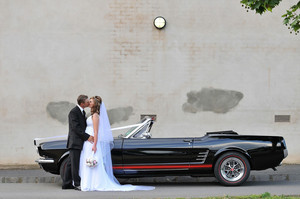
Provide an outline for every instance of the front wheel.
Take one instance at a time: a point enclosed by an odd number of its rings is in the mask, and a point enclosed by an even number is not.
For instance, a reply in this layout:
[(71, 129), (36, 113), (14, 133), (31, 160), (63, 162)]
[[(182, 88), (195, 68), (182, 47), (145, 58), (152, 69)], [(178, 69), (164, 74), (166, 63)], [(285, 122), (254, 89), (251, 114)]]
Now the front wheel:
[(64, 179), (64, 175), (66, 167), (68, 161), (68, 157), (66, 158), (62, 161), (62, 162), (60, 166), (60, 175), (62, 179)]
[(245, 182), (248, 178), (250, 173), (250, 166), (249, 162), (245, 156), (240, 153), (234, 152), (227, 152), (219, 157), (214, 167), (214, 172), (215, 176), (220, 183), (227, 186), (235, 186), (240, 185)]

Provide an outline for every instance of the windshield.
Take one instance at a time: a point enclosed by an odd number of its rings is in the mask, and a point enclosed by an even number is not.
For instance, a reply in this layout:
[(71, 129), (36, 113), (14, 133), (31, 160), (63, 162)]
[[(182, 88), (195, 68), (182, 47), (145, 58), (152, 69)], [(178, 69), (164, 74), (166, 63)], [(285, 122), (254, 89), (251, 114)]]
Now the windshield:
[(133, 127), (131, 128), (126, 132), (123, 134), (122, 132), (118, 137), (120, 138), (125, 137), (135, 130), (137, 127)]
[[(132, 127), (123, 134), (123, 133), (118, 136), (119, 138), (123, 138), (126, 137), (136, 130), (138, 129), (136, 128), (140, 128), (143, 122), (144, 122), (148, 119), (146, 117), (142, 119), (139, 123), (140, 125), (139, 125), (137, 126)], [(147, 129), (147, 127), (150, 125), (146, 124), (147, 125), (144, 124), (146, 127), (146, 129), (145, 128), (144, 126), (139, 132), (143, 132)], [(137, 133), (139, 134), (141, 133)], [(136, 136), (138, 136), (137, 134)]]
[(146, 132), (147, 128), (148, 130), (148, 125), (146, 125), (140, 130), (138, 130), (140, 131), (133, 136), (135, 138), (139, 138), (143, 137), (143, 133)]
[(138, 127), (133, 127), (129, 129), (124, 135), (125, 136), (129, 135), (132, 131), (133, 131)]

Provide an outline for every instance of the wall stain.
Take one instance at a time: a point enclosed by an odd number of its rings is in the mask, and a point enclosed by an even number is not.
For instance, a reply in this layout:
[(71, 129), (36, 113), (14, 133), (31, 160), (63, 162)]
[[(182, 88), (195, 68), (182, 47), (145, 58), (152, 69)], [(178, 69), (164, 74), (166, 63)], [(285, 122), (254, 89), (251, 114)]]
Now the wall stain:
[(75, 107), (76, 105), (76, 104), (68, 102), (69, 101), (62, 101), (58, 102), (49, 102), (46, 108), (47, 112), (53, 119), (57, 120), (63, 124), (67, 124), (68, 122), (68, 115), (71, 109)]
[(108, 115), (110, 122), (111, 125), (115, 123), (117, 123), (123, 121), (127, 121), (129, 118), (133, 113), (133, 107), (129, 106), (127, 107), (121, 107), (107, 110), (108, 114)]
[[(77, 105), (76, 104), (68, 102), (69, 101), (62, 101), (58, 102), (49, 102), (46, 108), (46, 110), (50, 117), (58, 121), (63, 124), (67, 124), (68, 122), (68, 115), (71, 109), (75, 107)], [(133, 107), (129, 106), (127, 107), (121, 107), (107, 110), (108, 116), (111, 124), (117, 123), (123, 121), (127, 121), (129, 118), (133, 113)], [(90, 116), (90, 109), (88, 108), (86, 109), (87, 115), (87, 117)]]
[(240, 101), (243, 97), (243, 93), (236, 91), (219, 89), (211, 88), (202, 88), (201, 91), (191, 91), (187, 93), (187, 102), (182, 105), (182, 108), (184, 112), (195, 113), (203, 111), (210, 111), (216, 113), (226, 113), (238, 105)]

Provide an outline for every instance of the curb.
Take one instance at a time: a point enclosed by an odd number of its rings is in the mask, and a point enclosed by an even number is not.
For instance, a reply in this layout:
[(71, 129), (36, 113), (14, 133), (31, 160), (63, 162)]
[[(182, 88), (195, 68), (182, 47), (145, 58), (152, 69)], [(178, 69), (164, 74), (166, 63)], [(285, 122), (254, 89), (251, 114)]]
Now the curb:
[[(3, 183), (62, 183), (61, 177), (59, 175), (55, 175), (48, 173), (41, 169), (0, 169), (0, 184)], [(271, 169), (260, 171), (251, 171), (250, 175), (247, 181), (254, 182), (264, 182), (268, 181), (273, 182), (283, 182), (300, 181), (300, 165), (283, 165), (278, 167), (276, 172)], [(201, 177), (179, 176), (168, 176), (166, 177), (155, 177), (133, 178), (119, 178), (120, 183), (129, 183), (133, 184), (138, 183), (146, 184), (173, 183), (190, 183), (213, 182), (217, 182), (216, 178), (212, 177)]]
[(62, 182), (60, 177), (0, 177), (0, 183), (60, 183)]

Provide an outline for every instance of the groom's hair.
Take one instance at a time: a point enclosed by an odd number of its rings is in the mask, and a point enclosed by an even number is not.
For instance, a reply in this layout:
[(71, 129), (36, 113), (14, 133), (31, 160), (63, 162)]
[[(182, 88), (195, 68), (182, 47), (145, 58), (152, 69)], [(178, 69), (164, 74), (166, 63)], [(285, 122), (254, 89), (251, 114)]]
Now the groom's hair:
[(77, 99), (77, 102), (79, 106), (80, 104), (85, 102), (85, 100), (89, 98), (88, 97), (87, 95), (79, 95)]

